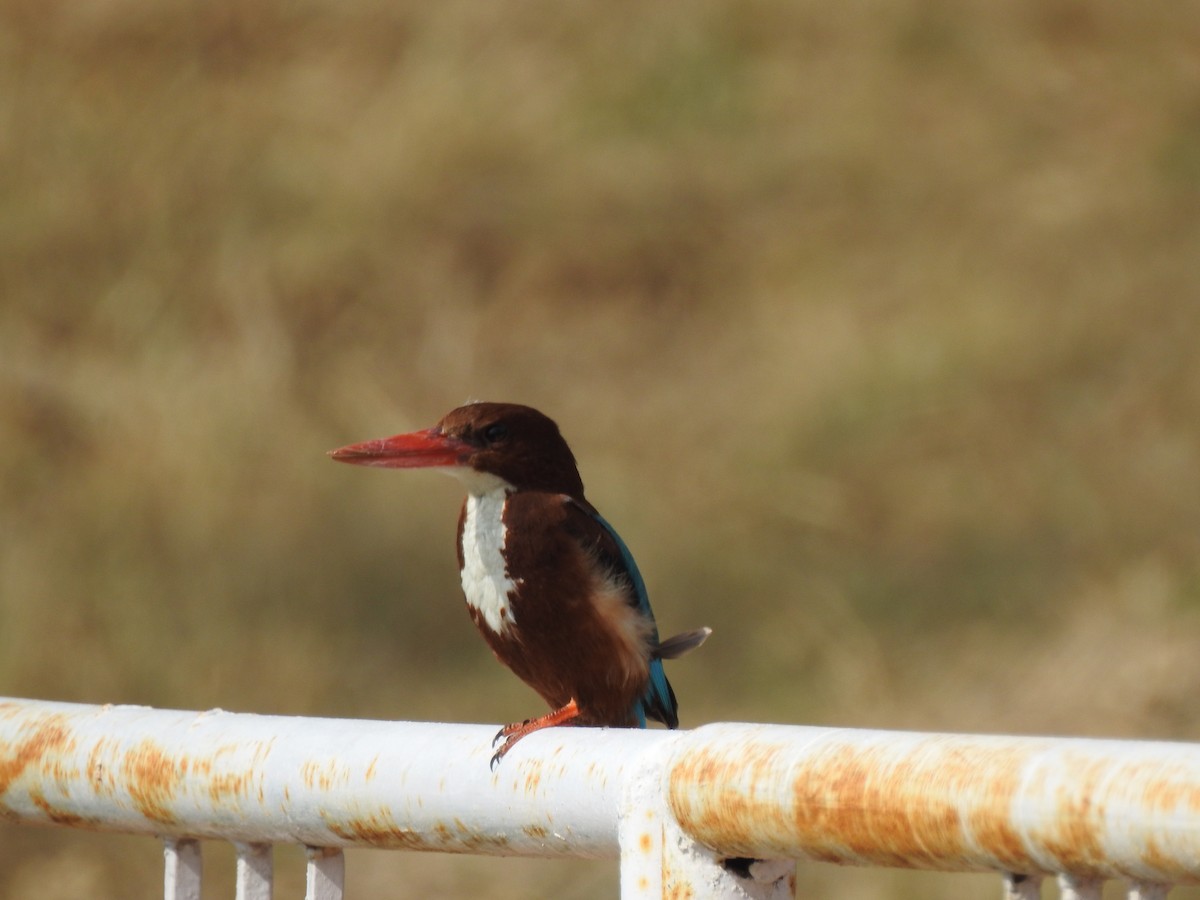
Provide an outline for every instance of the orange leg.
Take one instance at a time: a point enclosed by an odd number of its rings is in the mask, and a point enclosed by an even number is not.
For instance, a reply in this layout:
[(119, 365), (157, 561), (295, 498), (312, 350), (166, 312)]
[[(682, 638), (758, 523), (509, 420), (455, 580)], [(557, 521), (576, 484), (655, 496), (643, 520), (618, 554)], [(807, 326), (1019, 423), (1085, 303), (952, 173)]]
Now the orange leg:
[(542, 716), (507, 725), (499, 731), (493, 741), (493, 745), (502, 739), (504, 743), (491, 759), (490, 768), (494, 770), (496, 766), (508, 751), (522, 738), (529, 734), (544, 728), (560, 725), (571, 721), (581, 715), (575, 700), (571, 699), (566, 705)]

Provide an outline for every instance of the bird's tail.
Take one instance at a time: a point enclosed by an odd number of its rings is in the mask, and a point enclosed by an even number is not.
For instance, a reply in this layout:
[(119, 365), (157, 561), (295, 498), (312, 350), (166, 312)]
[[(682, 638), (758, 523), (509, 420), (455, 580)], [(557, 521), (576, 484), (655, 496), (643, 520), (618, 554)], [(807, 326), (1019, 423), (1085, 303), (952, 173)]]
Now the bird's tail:
[(712, 634), (712, 629), (707, 626), (682, 633), (660, 641), (654, 652), (654, 659), (675, 659), (699, 647)]
[(659, 642), (653, 652), (649, 668), (649, 682), (646, 692), (635, 707), (635, 712), (641, 727), (645, 727), (646, 716), (666, 724), (669, 728), (678, 728), (677, 702), (673, 691), (666, 677), (661, 660), (673, 659), (697, 647), (705, 641), (711, 632), (710, 628), (705, 627), (680, 634)]

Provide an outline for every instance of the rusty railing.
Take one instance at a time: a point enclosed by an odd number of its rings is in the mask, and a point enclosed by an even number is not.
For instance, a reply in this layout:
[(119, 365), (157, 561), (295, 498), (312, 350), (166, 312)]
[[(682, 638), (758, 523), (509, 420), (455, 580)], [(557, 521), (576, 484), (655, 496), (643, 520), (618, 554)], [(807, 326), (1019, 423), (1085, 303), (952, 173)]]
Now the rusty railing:
[(540, 732), (522, 741), (493, 773), (489, 768), (493, 726), (293, 718), (0, 699), (0, 816), (8, 821), (154, 835), (164, 842), (167, 900), (199, 898), (202, 839), (230, 840), (237, 849), (237, 897), (252, 900), (271, 897), (273, 844), (307, 846), (308, 900), (342, 898), (345, 847), (374, 847), (500, 855), (619, 858), (622, 897), (788, 897), (794, 894), (795, 860), (1000, 873), (1006, 898), (1037, 898), (1044, 877), (1057, 877), (1065, 900), (1098, 899), (1105, 879), (1124, 879), (1131, 899), (1163, 898), (1172, 884), (1200, 882), (1200, 744), (931, 734), (721, 723), (683, 732), (559, 728)]

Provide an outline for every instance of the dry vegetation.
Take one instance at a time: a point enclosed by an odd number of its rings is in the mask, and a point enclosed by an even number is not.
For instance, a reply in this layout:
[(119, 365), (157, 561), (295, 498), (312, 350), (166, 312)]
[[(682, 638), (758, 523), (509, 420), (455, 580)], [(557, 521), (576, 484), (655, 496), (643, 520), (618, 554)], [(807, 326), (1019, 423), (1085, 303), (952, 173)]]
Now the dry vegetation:
[[(672, 669), (687, 726), (715, 719), (1200, 739), (1200, 10), (1196, 5), (1030, 0), (1015, 2), (679, 3), (135, 0), (59, 3), (0, 0), (0, 695), (301, 714), (504, 721), (535, 711), (537, 698), (494, 664), (460, 607), (451, 544), (458, 488), (448, 480), (334, 467), (322, 452), (345, 442), (425, 425), (468, 397), (526, 401), (555, 415), (579, 454), (591, 495), (639, 554), (663, 628), (714, 625), (710, 645)], [(18, 898), (153, 896), (160, 873), (154, 841), (0, 828), (0, 896)], [(356, 853), (349, 866), (355, 896), (612, 897), (614, 866)], [(996, 880), (807, 868), (800, 890), (829, 897), (996, 896)]]

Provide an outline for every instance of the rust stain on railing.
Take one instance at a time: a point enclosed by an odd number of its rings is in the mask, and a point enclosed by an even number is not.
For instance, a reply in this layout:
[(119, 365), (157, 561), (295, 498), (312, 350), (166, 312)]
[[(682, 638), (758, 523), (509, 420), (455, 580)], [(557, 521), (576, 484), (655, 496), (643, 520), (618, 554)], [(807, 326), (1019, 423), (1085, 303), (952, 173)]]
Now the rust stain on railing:
[(74, 749), (72, 734), (67, 716), (51, 713), (29, 719), (21, 708), (11, 704), (0, 704), (0, 717), (15, 717), (19, 714), (27, 721), (20, 727), (18, 740), (0, 748), (0, 795), (4, 794), (10, 785), (32, 765), (42, 766), (42, 772), (59, 783), (66, 782), (70, 777), (63, 767), (61, 759)]
[(138, 811), (149, 820), (169, 825), (176, 821), (176, 817), (170, 810), (170, 804), (175, 799), (179, 785), (188, 771), (188, 758), (176, 759), (167, 754), (153, 741), (146, 739), (121, 755), (121, 770), (131, 799)]
[[(1142, 885), (1200, 882), (1200, 745), (1146, 742), (924, 734), (718, 723), (689, 732), (658, 733), (563, 729), (534, 738), (493, 773), (487, 765), (491, 749), (483, 726), (307, 720), (0, 700), (0, 816), (23, 822), (109, 829), (171, 837), (220, 837), (253, 844), (279, 842), (491, 854), (615, 856), (618, 832), (625, 831), (620, 853), (647, 864), (628, 883), (663, 883), (668, 892), (691, 883), (684, 854), (663, 851), (666, 824), (736, 875), (757, 861), (801, 858), (835, 863), (1070, 876), (1078, 880), (1124, 877)], [(630, 808), (647, 810), (648, 820), (612, 820), (636, 771), (649, 792)], [(645, 861), (661, 855), (662, 869)]]
[(1200, 824), (1200, 776), (1195, 749), (1186, 745), (1145, 744), (1145, 757), (1117, 742), (824, 731), (808, 742), (750, 738), (688, 749), (678, 756), (669, 776), (669, 802), (681, 825), (703, 843), (748, 855), (776, 845), (780, 852), (799, 849), (804, 858), (829, 862), (950, 870), (988, 869), (1022, 873), (1069, 872), (1084, 876), (1200, 881), (1200, 860), (1167, 847), (1173, 835)]

